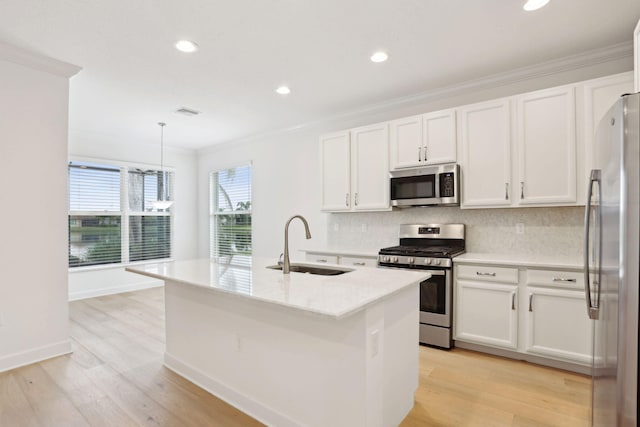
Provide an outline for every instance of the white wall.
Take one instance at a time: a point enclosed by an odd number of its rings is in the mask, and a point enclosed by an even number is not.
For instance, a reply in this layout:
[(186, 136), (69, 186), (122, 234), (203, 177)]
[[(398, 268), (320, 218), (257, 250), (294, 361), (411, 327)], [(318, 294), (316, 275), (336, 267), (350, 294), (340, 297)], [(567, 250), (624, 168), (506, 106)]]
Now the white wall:
[[(173, 255), (173, 259), (189, 259), (197, 256), (197, 234), (196, 198), (197, 194), (196, 151), (186, 150), (165, 146), (165, 166), (175, 169)], [(90, 134), (71, 130), (69, 141), (69, 158), (88, 158), (105, 161), (124, 162), (157, 166), (159, 162), (159, 144), (142, 144), (125, 141), (117, 141), (106, 136)], [(140, 289), (156, 286), (161, 286), (162, 282), (124, 271), (124, 267), (101, 266), (97, 267), (75, 268), (69, 270), (69, 299), (72, 300)]]
[(2, 132), (0, 143), (0, 205), (2, 209), (0, 227), (1, 242), (0, 251), (0, 372), (71, 351), (68, 323), (67, 284), (67, 175), (68, 77), (80, 70), (74, 66), (38, 56), (0, 44), (0, 128)]
[[(632, 70), (632, 51), (614, 53), (600, 51), (554, 63), (545, 64), (529, 69), (515, 70), (512, 74), (491, 77), (452, 88), (375, 106), (366, 111), (337, 115), (333, 119), (322, 121), (293, 130), (212, 147), (200, 151), (198, 158), (199, 181), (198, 208), (199, 239), (198, 252), (200, 256), (208, 255), (208, 172), (244, 161), (254, 161), (253, 244), (256, 255), (276, 258), (282, 251), (283, 227), (287, 218), (296, 213), (304, 214), (309, 221), (313, 239), (306, 243), (301, 225), (292, 224), (290, 243), (292, 259), (303, 256), (295, 249), (306, 248), (358, 249), (377, 253), (378, 248), (396, 244), (398, 224), (417, 221), (460, 222), (468, 224), (469, 249), (485, 252), (516, 252), (524, 254), (552, 248), (548, 253), (580, 254), (582, 210), (578, 208), (533, 208), (462, 211), (457, 208), (445, 208), (441, 210), (413, 209), (402, 212), (374, 213), (328, 214), (320, 213), (319, 136), (325, 133), (516, 94)], [(525, 235), (515, 235), (515, 223), (525, 223)], [(367, 232), (362, 234), (362, 224), (367, 224)]]

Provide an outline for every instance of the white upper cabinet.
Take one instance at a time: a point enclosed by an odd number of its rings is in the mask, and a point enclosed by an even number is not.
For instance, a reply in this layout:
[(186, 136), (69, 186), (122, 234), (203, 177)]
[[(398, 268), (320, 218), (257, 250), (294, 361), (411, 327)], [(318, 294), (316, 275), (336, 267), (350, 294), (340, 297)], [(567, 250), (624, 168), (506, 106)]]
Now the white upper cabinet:
[(462, 181), (462, 207), (510, 206), (511, 202), (511, 119), (510, 103), (508, 99), (502, 99), (458, 108), (460, 157)]
[(322, 136), (320, 138), (320, 148), (322, 183), (322, 210), (332, 212), (390, 210), (389, 189), (389, 129), (387, 123), (382, 123)]
[(352, 179), (351, 183), (353, 195), (353, 210), (388, 210), (390, 206), (390, 198), (389, 193), (390, 189), (389, 176), (389, 128), (387, 123), (381, 123), (351, 130), (351, 173)]
[(422, 115), (395, 120), (390, 122), (390, 147), (391, 167), (394, 169), (419, 166), (423, 164), (422, 159), (423, 135), (423, 124)]
[(576, 202), (576, 134), (575, 89), (573, 85), (524, 94), (516, 97), (517, 124), (518, 176), (516, 202), (521, 205), (538, 204), (564, 204)]
[(444, 110), (417, 116), (408, 117), (390, 122), (390, 131), (391, 163), (392, 169), (397, 169), (443, 163), (456, 162), (456, 122), (455, 110)]
[(350, 135), (349, 131), (320, 136), (320, 151), (322, 182), (322, 210), (329, 211), (347, 211), (351, 209), (350, 196), (350, 171), (351, 167), (350, 150)]
[(600, 122), (606, 113), (621, 95), (633, 92), (633, 72), (624, 73), (586, 81), (581, 84), (584, 102), (583, 121), (582, 130), (585, 149), (585, 172), (583, 176), (583, 180), (587, 180), (593, 167), (593, 152), (595, 133)]

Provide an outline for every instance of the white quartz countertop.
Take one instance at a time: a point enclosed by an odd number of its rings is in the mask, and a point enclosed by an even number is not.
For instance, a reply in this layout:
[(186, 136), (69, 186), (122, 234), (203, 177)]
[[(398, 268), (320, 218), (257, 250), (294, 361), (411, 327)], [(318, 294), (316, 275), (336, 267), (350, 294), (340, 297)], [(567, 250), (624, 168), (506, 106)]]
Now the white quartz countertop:
[[(253, 300), (270, 303), (338, 319), (346, 317), (382, 300), (405, 288), (415, 285), (430, 276), (428, 272), (411, 271), (365, 267), (350, 267), (353, 271), (334, 276), (313, 275), (293, 272), (286, 276), (279, 270), (269, 269), (265, 266), (275, 264), (272, 259), (253, 258), (251, 267), (232, 266), (215, 262), (209, 259), (200, 259), (138, 265), (125, 268), (128, 271), (159, 279), (172, 281), (193, 286), (214, 292), (222, 292)], [(315, 264), (321, 267), (331, 266), (324, 264)]]
[(332, 255), (337, 255), (359, 257), (363, 257), (378, 258), (378, 251), (374, 250), (369, 251), (360, 249), (344, 249), (326, 248), (312, 249), (306, 248), (299, 251), (309, 253), (314, 253)]
[(476, 253), (470, 252), (458, 256), (453, 259), (454, 264), (485, 264), (530, 267), (568, 269), (582, 269), (584, 264), (582, 259), (577, 256), (567, 256), (563, 257), (538, 255), (490, 254), (486, 253)]

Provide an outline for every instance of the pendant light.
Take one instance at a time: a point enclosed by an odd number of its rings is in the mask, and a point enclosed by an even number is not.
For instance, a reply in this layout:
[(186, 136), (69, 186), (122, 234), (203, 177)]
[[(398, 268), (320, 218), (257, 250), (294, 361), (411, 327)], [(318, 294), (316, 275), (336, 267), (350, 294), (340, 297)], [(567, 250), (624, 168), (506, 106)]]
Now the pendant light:
[(163, 157), (164, 159), (164, 151), (163, 134), (166, 123), (162, 122), (157, 122), (161, 130), (161, 136), (160, 141), (161, 143), (160, 158), (161, 156), (160, 169), (162, 179), (158, 181), (158, 186), (162, 185), (160, 193), (160, 199), (154, 202), (153, 203), (153, 207), (158, 210), (162, 210), (170, 208), (174, 202), (169, 200), (164, 200), (166, 193), (166, 176), (164, 170)]

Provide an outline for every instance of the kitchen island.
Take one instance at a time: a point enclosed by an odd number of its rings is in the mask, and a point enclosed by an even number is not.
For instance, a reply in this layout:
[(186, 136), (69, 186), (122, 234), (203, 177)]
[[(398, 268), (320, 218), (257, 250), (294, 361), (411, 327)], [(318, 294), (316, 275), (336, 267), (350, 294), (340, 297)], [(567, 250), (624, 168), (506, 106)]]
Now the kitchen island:
[(397, 426), (413, 406), (413, 396), (418, 385), (418, 283), (428, 277), (428, 273), (361, 267), (337, 276), (320, 276), (293, 272), (288, 275), (265, 267), (273, 262), (254, 258), (250, 267), (230, 266), (207, 259), (170, 262), (128, 267), (128, 271), (165, 280), (166, 336), (165, 366), (262, 422), (276, 426)]

